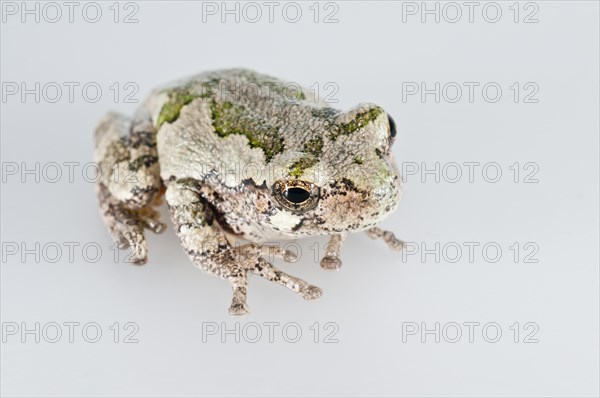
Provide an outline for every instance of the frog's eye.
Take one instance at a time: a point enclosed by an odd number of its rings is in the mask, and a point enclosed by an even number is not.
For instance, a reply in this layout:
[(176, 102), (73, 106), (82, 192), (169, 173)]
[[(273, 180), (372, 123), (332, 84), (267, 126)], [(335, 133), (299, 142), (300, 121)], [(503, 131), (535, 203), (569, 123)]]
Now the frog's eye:
[(390, 137), (394, 138), (395, 137), (397, 133), (396, 129), (396, 125), (392, 117), (388, 114), (389, 130)]
[(283, 193), (283, 196), (289, 201), (295, 204), (300, 204), (304, 202), (310, 198), (310, 192), (302, 188), (295, 187), (286, 189)]
[(278, 181), (273, 184), (273, 195), (279, 204), (286, 209), (296, 212), (306, 211), (315, 207), (319, 198), (319, 187), (309, 182), (294, 180), (288, 181)]

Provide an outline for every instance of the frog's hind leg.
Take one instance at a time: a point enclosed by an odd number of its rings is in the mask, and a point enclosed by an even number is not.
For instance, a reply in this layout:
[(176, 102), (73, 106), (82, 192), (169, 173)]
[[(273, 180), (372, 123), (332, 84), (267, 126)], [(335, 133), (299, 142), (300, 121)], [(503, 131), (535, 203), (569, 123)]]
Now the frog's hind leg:
[(160, 233), (165, 229), (165, 225), (160, 222), (158, 212), (151, 207), (138, 210), (133, 210), (128, 208), (121, 202), (114, 198), (103, 184), (97, 184), (97, 191), (100, 204), (101, 213), (112, 237), (114, 241), (122, 249), (131, 248), (132, 254), (130, 261), (137, 265), (141, 265), (145, 264), (147, 257), (147, 245), (144, 233), (144, 229), (149, 229), (155, 233)]
[[(170, 182), (167, 188), (166, 197), (170, 212), (179, 240), (193, 263), (199, 268), (228, 281), (233, 289), (233, 298), (228, 312), (232, 315), (241, 315), (248, 312), (247, 299), (248, 273), (254, 273), (267, 279), (287, 287), (296, 292), (306, 299), (318, 298), (321, 294), (321, 290), (300, 279), (279, 271), (261, 257), (274, 251), (259, 244), (250, 243), (237, 247), (231, 246), (225, 234), (215, 218), (213, 213), (200, 194), (201, 190), (198, 182), (187, 180), (182, 180), (175, 182)], [(289, 253), (276, 249), (276, 255), (283, 257), (289, 257)]]
[(100, 175), (96, 188), (104, 220), (115, 242), (122, 248), (131, 247), (133, 256), (130, 261), (136, 264), (144, 264), (147, 259), (147, 250), (144, 229), (149, 229), (156, 233), (163, 232), (165, 225), (159, 221), (158, 212), (154, 209), (162, 192), (162, 183), (160, 179), (155, 133), (149, 120), (134, 120), (115, 113), (109, 113), (101, 121), (96, 130), (96, 138), (95, 159), (99, 167)]

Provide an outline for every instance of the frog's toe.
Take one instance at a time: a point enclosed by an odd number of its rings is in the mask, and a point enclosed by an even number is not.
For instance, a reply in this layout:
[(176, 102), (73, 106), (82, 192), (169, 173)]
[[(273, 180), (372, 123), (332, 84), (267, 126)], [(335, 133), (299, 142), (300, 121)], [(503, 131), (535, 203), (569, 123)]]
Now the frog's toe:
[(155, 219), (147, 219), (149, 220), (145, 220), (145, 227), (150, 230), (156, 234), (161, 234), (166, 228), (166, 224), (159, 221)]
[(405, 246), (405, 243), (399, 239), (390, 231), (383, 230), (377, 227), (374, 227), (366, 230), (367, 235), (373, 239), (379, 239), (377, 238), (383, 239), (390, 249), (398, 251), (403, 250)]
[(247, 305), (247, 280), (245, 274), (242, 276), (233, 277), (230, 281), (233, 287), (233, 295), (231, 303), (229, 310), (229, 314), (234, 316), (243, 315), (249, 313), (249, 308)]
[(336, 256), (326, 256), (321, 259), (320, 265), (323, 269), (332, 270), (336, 270), (340, 268), (342, 264), (341, 260)]
[(311, 300), (316, 299), (322, 296), (322, 289), (316, 286), (312, 285), (307, 285), (306, 287), (302, 288), (299, 292), (300, 295), (306, 300)]
[(229, 314), (233, 316), (240, 316), (249, 313), (249, 309), (247, 305), (244, 303), (239, 303), (235, 304), (232, 304), (229, 309)]
[(136, 211), (132, 216), (134, 218), (146, 228), (157, 234), (162, 233), (166, 229), (166, 225), (160, 221), (160, 215), (158, 211), (151, 207), (147, 207)]
[(138, 232), (127, 232), (123, 235), (132, 251), (131, 256), (128, 261), (135, 265), (142, 265), (146, 264), (147, 260), (147, 243), (145, 238), (143, 234)]
[(245, 315), (245, 314), (249, 313), (249, 308), (245, 302), (233, 302), (230, 307), (229, 310), (229, 314), (233, 316)]
[(298, 260), (298, 256), (295, 252), (288, 250), (284, 250), (282, 254), (282, 257), (284, 261), (289, 262), (294, 262)]
[(124, 250), (129, 248), (130, 246), (129, 242), (127, 240), (124, 235), (120, 234), (115, 235), (117, 236), (113, 236), (113, 239), (117, 245), (119, 249)]
[(396, 238), (395, 238), (390, 242), (388, 242), (389, 247), (393, 250), (400, 251), (404, 249), (405, 247), (405, 243), (402, 241)]
[(298, 257), (296, 253), (290, 250), (284, 249), (278, 249), (275, 253), (276, 256), (282, 258), (285, 262), (292, 263), (296, 262), (298, 259)]

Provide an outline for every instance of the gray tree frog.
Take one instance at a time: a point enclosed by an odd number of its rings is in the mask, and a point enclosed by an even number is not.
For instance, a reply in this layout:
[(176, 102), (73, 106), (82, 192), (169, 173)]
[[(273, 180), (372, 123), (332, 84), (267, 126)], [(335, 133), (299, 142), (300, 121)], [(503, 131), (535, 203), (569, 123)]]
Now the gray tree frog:
[(238, 315), (249, 312), (246, 301), (248, 275), (252, 273), (287, 287), (306, 299), (321, 297), (321, 289), (275, 268), (265, 257), (274, 254), (290, 261), (294, 254), (266, 242), (320, 235), (331, 236), (320, 266), (327, 269), (339, 269), (341, 244), (347, 232), (366, 231), (372, 238), (382, 238), (392, 249), (401, 249), (404, 244), (391, 233), (375, 226), (396, 208), (400, 199), (400, 178), (390, 150), (397, 131), (393, 120), (381, 107), (371, 104), (361, 104), (347, 111), (335, 110), (315, 97), (311, 91), (289, 82), (244, 69), (231, 69), (204, 73), (166, 85), (155, 90), (132, 118), (110, 112), (102, 119), (95, 133), (95, 158), (102, 172), (97, 187), (102, 216), (114, 240), (123, 248), (131, 247), (134, 264), (143, 264), (148, 260), (144, 229), (159, 233), (166, 229), (155, 210), (165, 196), (176, 234), (194, 265), (229, 282), (234, 290), (229, 314)]

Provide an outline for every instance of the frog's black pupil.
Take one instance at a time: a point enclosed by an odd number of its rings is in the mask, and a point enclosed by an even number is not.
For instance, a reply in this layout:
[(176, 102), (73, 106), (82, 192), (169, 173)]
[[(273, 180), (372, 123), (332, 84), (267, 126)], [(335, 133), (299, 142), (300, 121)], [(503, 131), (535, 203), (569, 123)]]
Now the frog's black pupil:
[(293, 203), (299, 204), (307, 200), (310, 196), (309, 192), (304, 189), (295, 187), (291, 188), (286, 189), (283, 194), (286, 199)]
[(394, 121), (392, 117), (388, 115), (388, 119), (390, 128), (390, 135), (391, 137), (395, 137), (397, 132), (396, 131), (396, 126)]

